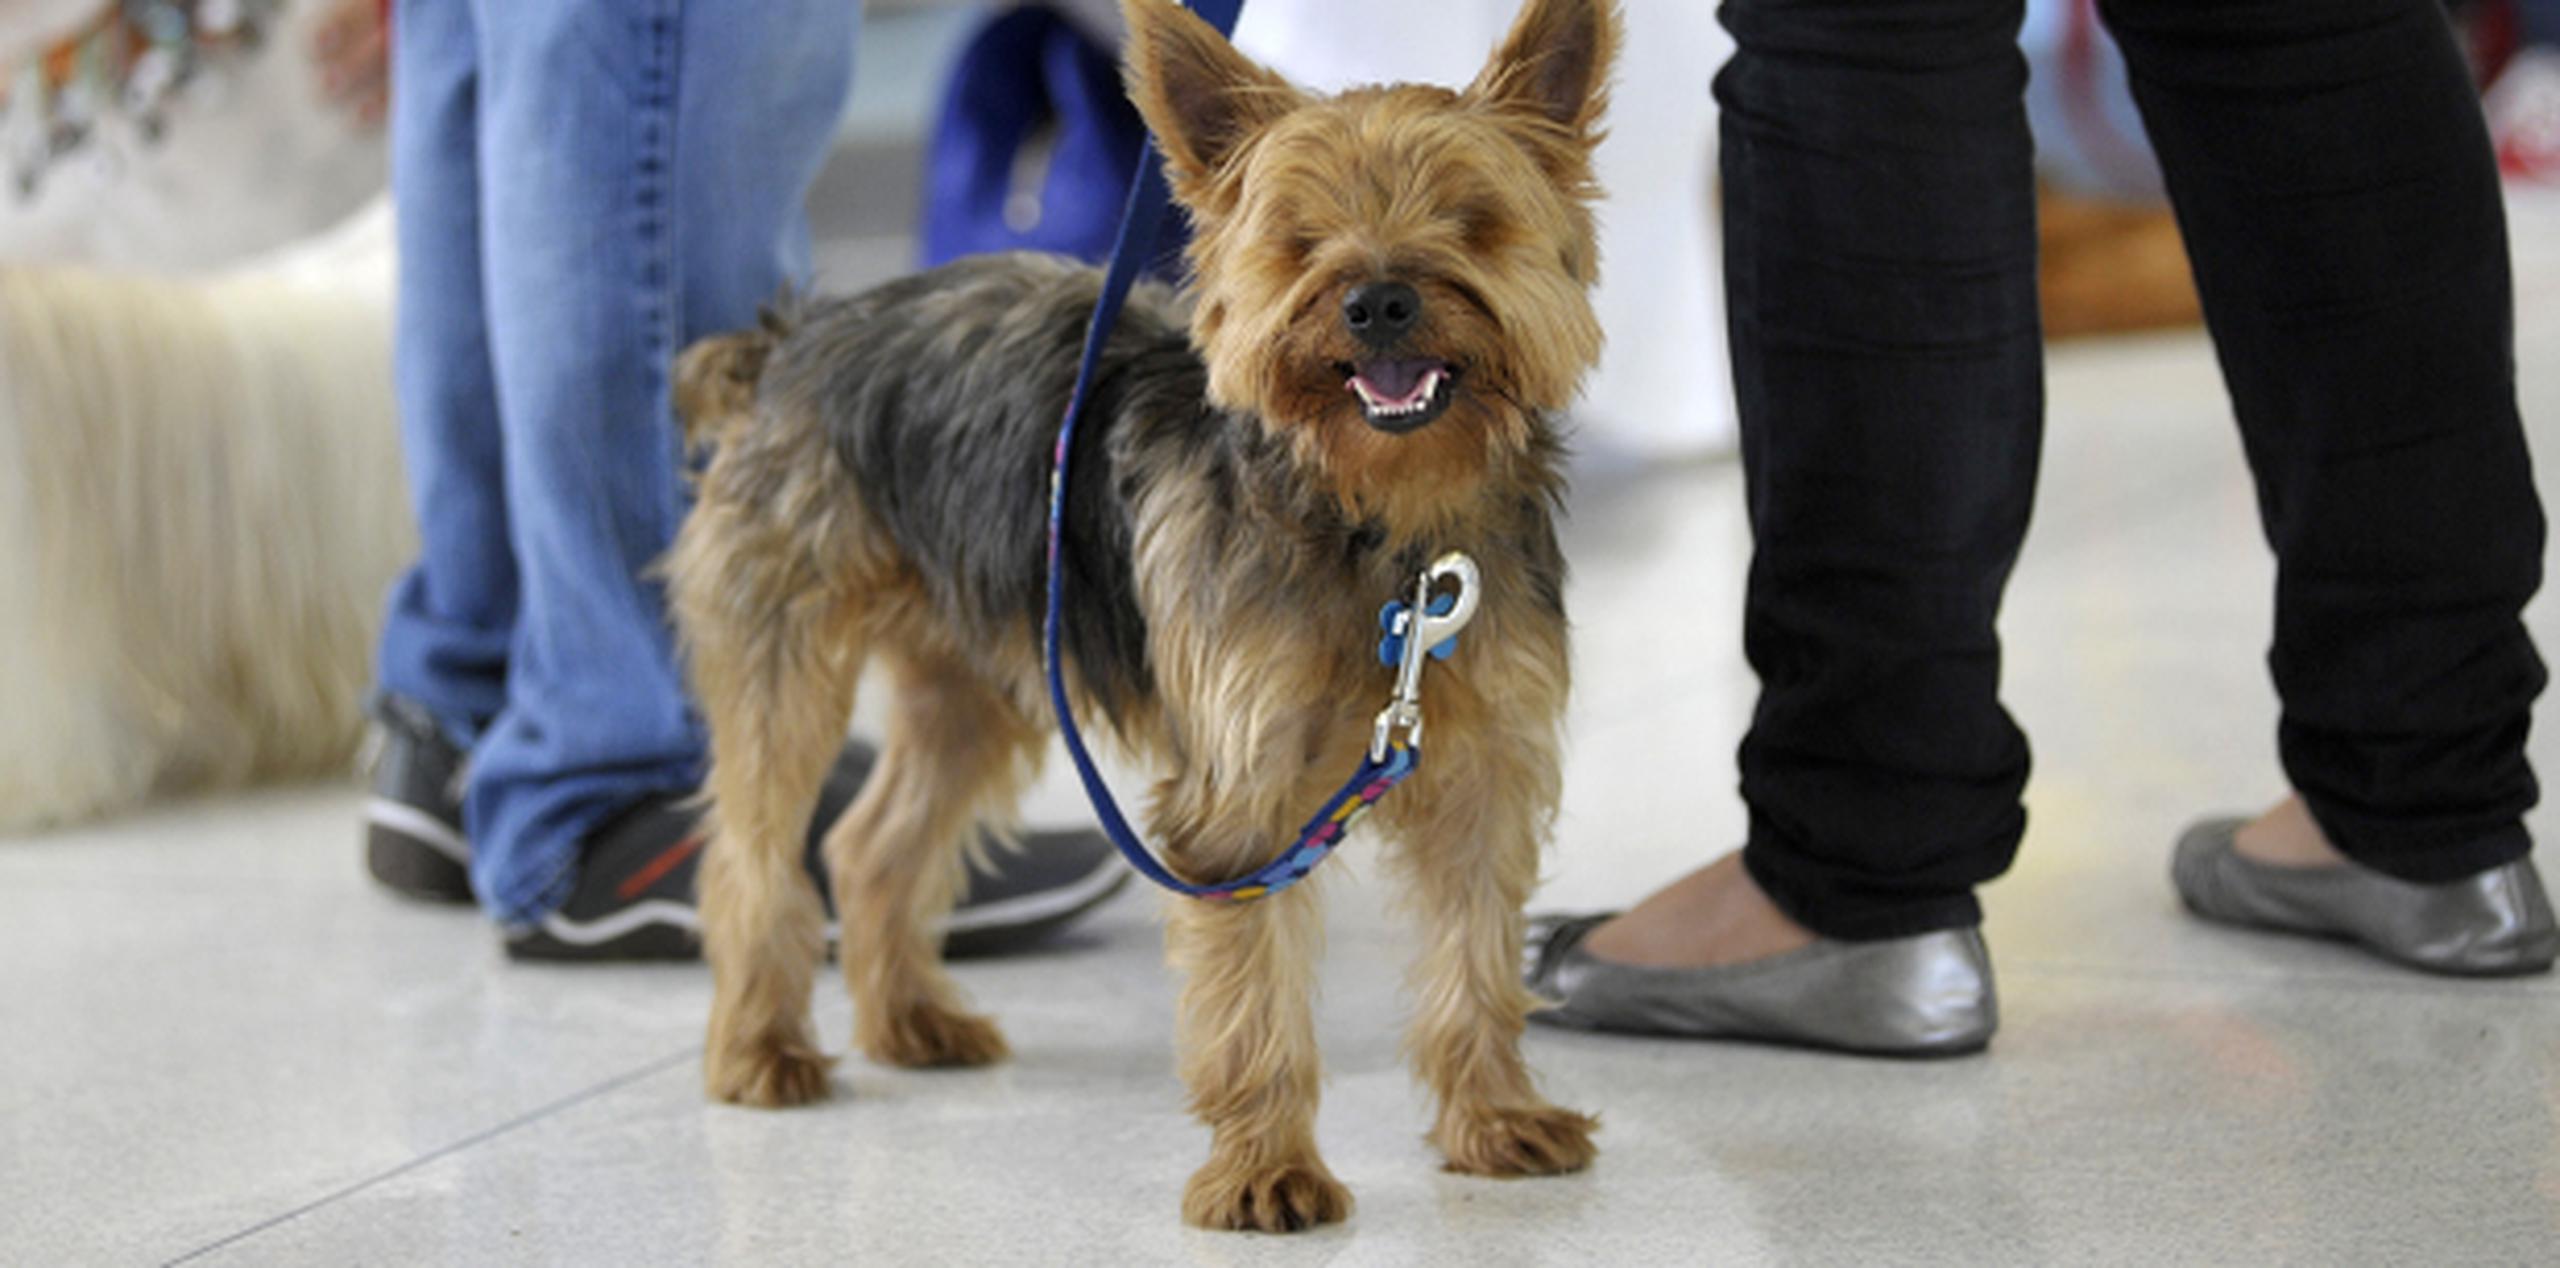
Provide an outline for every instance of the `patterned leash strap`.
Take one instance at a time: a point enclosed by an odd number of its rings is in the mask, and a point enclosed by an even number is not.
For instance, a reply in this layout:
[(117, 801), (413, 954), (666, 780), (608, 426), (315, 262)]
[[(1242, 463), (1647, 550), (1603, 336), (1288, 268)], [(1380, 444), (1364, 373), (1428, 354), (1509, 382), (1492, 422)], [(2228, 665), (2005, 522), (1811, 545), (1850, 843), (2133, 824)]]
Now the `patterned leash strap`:
[[(1082, 351), (1075, 383), (1054, 450), (1047, 539), (1048, 584), (1043, 640), (1047, 685), (1062, 737), (1104, 831), (1136, 871), (1168, 890), (1206, 900), (1242, 902), (1277, 894), (1300, 880), (1334, 851), (1363, 813), (1417, 769), (1422, 722), (1418, 696), (1422, 662), (1433, 655), (1443, 657), (1476, 606), (1478, 577), (1474, 562), (1454, 553), (1436, 562), (1417, 579), (1411, 604), (1393, 601), (1382, 613), (1381, 659), (1398, 670), (1396, 694), (1379, 716), (1367, 754), (1348, 780), (1305, 825), (1291, 846), (1250, 875), (1206, 886), (1177, 877), (1141, 843), (1103, 779), (1076, 724), (1065, 686), (1061, 642), (1065, 584), (1063, 541), (1069, 466), (1077, 426), (1086, 409), (1103, 348), (1138, 273), (1149, 257), (1171, 200), (1153, 140), (1144, 147)], [(1190, 8), (1224, 35), (1231, 34), (1243, 0), (1189, 0)], [(1445, 578), (1458, 583), (1456, 594), (1434, 593)]]

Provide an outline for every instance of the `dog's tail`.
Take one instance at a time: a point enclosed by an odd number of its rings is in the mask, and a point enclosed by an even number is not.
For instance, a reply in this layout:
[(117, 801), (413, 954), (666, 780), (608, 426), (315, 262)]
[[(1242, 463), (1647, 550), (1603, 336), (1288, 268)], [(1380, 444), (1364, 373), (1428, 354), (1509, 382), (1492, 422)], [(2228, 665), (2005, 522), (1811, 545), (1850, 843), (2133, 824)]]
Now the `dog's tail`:
[(772, 352), (794, 327), (787, 300), (763, 311), (757, 327), (698, 340), (683, 351), (676, 362), (673, 379), (674, 403), (687, 449), (708, 445), (753, 416), (759, 382)]

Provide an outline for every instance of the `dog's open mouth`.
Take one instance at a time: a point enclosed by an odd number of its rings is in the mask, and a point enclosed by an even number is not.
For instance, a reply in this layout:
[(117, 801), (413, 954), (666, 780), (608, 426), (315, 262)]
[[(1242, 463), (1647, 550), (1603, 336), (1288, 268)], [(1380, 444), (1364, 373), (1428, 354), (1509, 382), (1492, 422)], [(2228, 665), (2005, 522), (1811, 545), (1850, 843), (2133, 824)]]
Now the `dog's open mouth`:
[(1378, 359), (1338, 368), (1345, 372), (1347, 388), (1360, 398), (1366, 420), (1372, 427), (1395, 435), (1414, 431), (1438, 417), (1449, 405), (1456, 376), (1455, 366), (1436, 359)]

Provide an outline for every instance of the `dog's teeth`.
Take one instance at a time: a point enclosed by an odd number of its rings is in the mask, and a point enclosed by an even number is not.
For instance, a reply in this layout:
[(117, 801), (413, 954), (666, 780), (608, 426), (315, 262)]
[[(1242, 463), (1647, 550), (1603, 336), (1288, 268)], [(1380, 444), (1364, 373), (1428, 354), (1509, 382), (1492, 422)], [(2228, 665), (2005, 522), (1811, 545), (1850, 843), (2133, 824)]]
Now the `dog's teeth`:
[(1422, 412), (1430, 407), (1448, 376), (1444, 369), (1426, 370), (1410, 393), (1391, 399), (1381, 397), (1363, 377), (1355, 375), (1345, 383), (1360, 397), (1368, 415), (1381, 418), (1399, 417)]

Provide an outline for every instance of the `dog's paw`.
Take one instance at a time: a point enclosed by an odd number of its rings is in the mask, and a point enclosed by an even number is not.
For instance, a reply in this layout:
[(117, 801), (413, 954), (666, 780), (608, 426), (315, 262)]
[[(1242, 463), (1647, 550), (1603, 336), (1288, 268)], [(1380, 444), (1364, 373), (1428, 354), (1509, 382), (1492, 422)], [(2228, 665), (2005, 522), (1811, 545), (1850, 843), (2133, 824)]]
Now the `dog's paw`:
[(1309, 1157), (1301, 1161), (1244, 1166), (1214, 1158), (1188, 1181), (1183, 1206), (1185, 1222), (1204, 1228), (1235, 1231), (1294, 1232), (1347, 1219), (1354, 1205), (1349, 1190), (1335, 1179), (1319, 1160)]
[(1473, 1112), (1450, 1112), (1443, 1117), (1433, 1136), (1451, 1171), (1484, 1176), (1509, 1177), (1562, 1174), (1584, 1169), (1595, 1159), (1597, 1150), (1591, 1138), (1599, 1125), (1594, 1117), (1549, 1105), (1503, 1107)]
[(766, 1040), (744, 1044), (715, 1044), (706, 1050), (704, 1074), (707, 1093), (715, 1100), (763, 1108), (781, 1108), (819, 1101), (830, 1093), (829, 1071), (834, 1061), (802, 1039)]
[(882, 1019), (866, 1019), (857, 1026), (857, 1042), (866, 1054), (882, 1063), (908, 1067), (960, 1067), (992, 1064), (1009, 1056), (1009, 1046), (994, 1020), (928, 1003), (915, 1005)]

